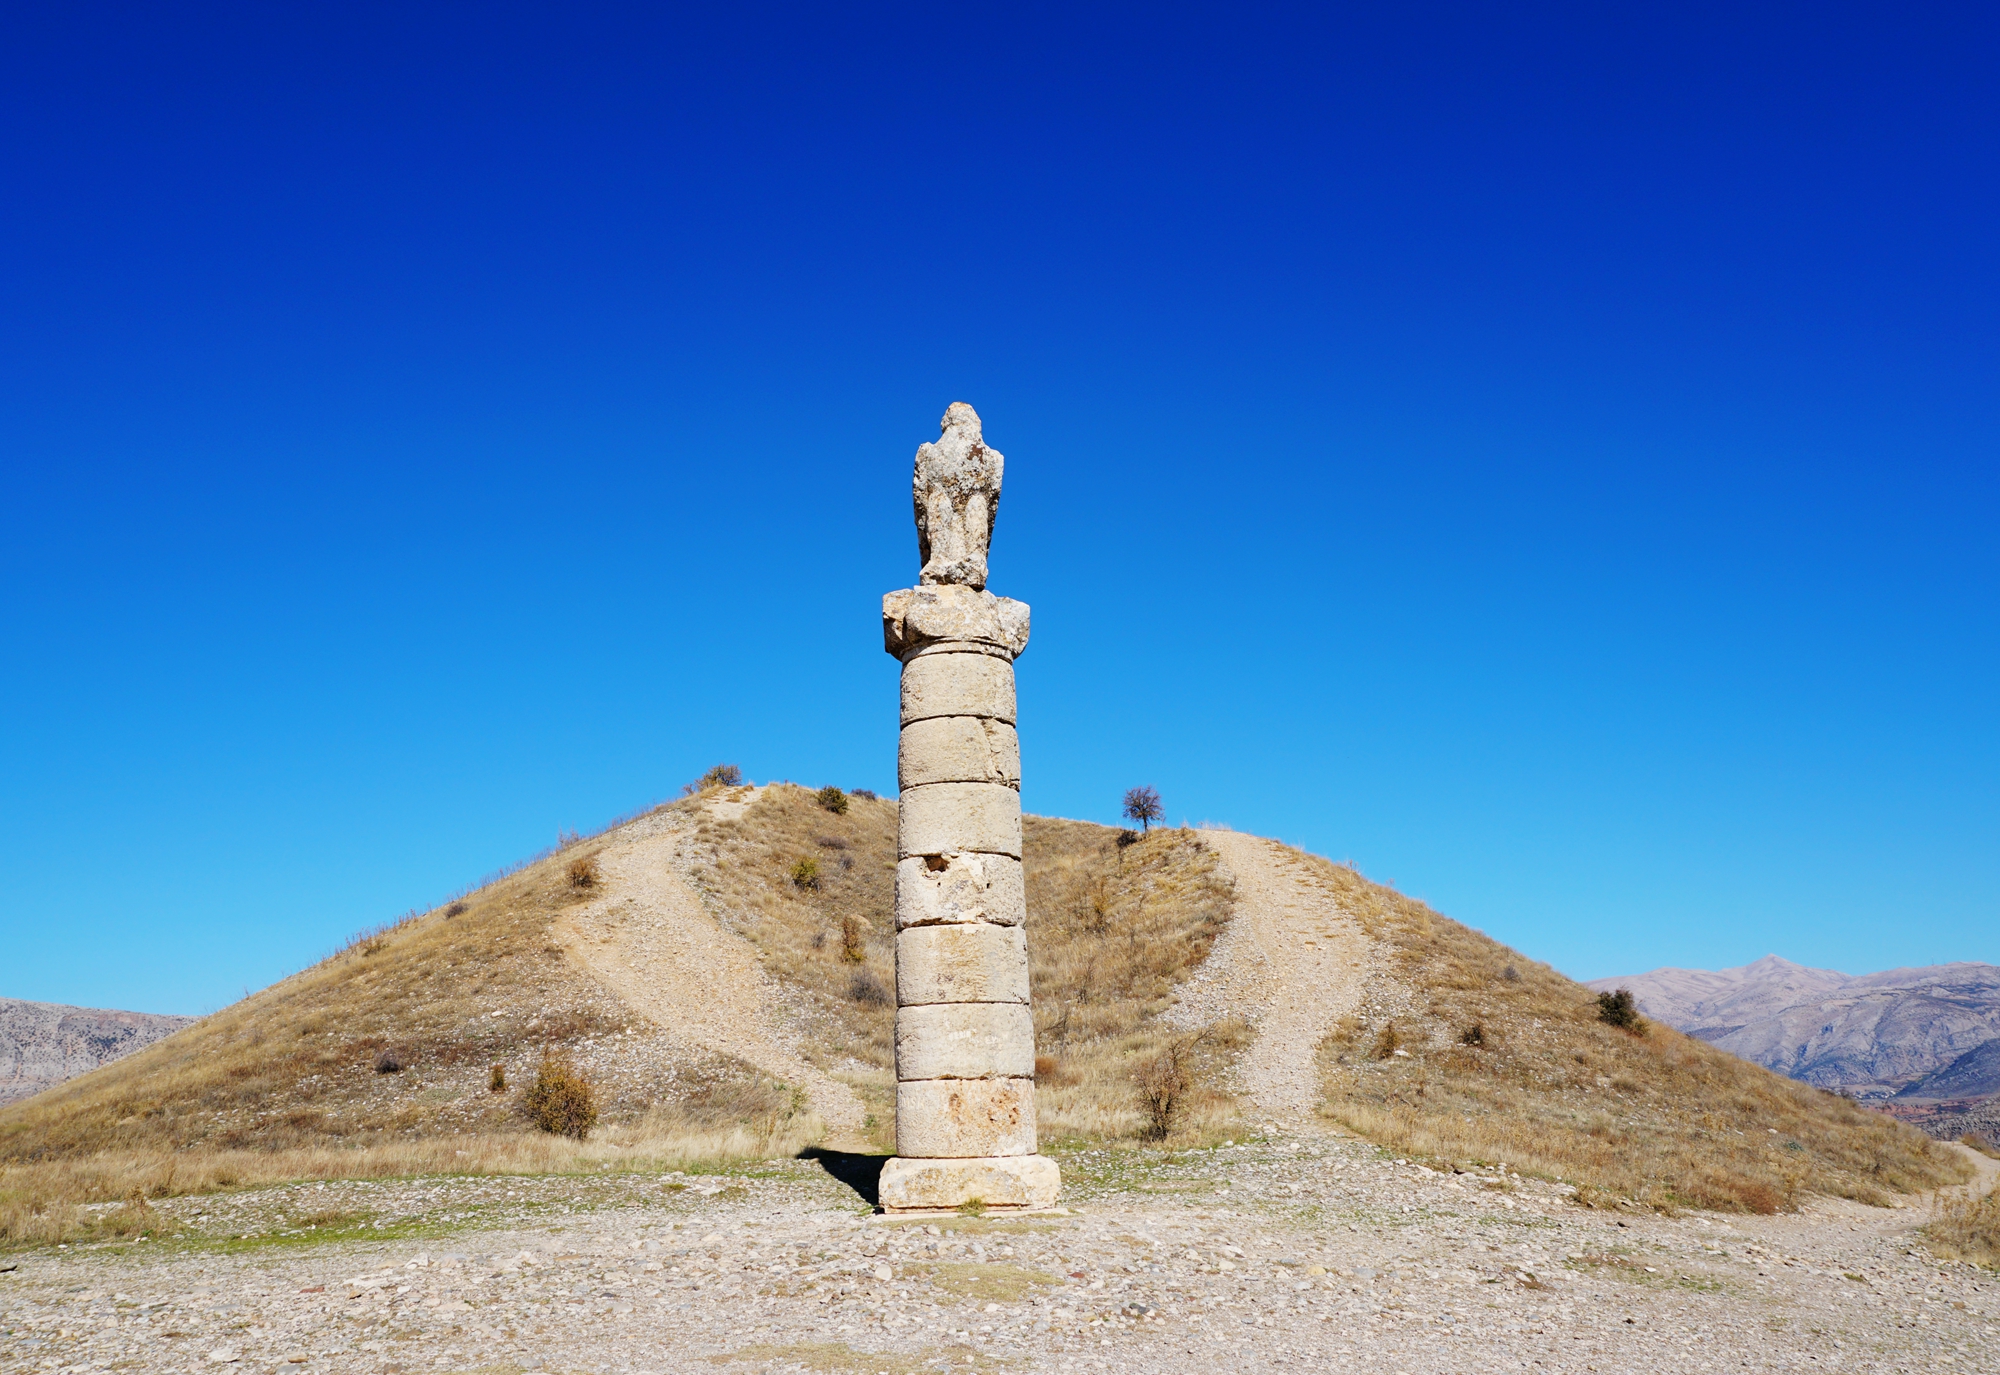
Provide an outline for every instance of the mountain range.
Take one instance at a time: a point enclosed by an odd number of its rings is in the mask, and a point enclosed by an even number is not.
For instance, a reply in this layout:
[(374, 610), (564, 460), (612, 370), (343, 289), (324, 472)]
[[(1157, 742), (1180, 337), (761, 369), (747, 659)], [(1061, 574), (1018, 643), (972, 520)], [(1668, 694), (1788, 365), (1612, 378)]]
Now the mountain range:
[(192, 1017), (85, 1008), (0, 997), (0, 1105), (23, 1098), (100, 1067), (155, 1042), (198, 1020)]
[(2000, 1096), (2000, 965), (1963, 962), (1855, 976), (1805, 966), (1771, 955), (1744, 966), (1717, 971), (1665, 968), (1640, 975), (1591, 981), (1587, 986), (1600, 992), (1629, 987), (1644, 1014), (1789, 1077), (1870, 1100), (1915, 1104)]

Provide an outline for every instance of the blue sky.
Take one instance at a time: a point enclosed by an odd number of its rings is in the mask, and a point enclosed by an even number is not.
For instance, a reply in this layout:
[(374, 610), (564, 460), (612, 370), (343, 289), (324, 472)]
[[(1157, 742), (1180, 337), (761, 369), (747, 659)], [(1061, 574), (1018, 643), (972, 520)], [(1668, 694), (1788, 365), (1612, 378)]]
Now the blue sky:
[(916, 577), (908, 467), (950, 400), (972, 401), (1008, 462), (992, 585), (1036, 609), (1020, 679), (1026, 806), (1109, 821), (1126, 786), (1157, 785), (1171, 817), (1269, 833), (1342, 859), (1579, 977), (1784, 956), (1849, 970), (2000, 956), (2000, 644), (1996, 22), (1983, 7), (1076, 7), (661, 10), (571, 6), (75, 7), (0, 15), (0, 873), (0, 995), (176, 1012), (211, 1009), (555, 839), (660, 799), (719, 758), (757, 778), (892, 787), (896, 666), (879, 648), (878, 596)]

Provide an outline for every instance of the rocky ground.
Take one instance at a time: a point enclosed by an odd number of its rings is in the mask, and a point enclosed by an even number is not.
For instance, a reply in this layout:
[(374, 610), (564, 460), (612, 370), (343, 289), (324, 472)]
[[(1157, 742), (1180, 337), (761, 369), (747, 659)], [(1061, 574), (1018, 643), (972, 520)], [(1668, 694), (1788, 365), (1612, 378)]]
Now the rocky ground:
[(12, 1371), (247, 1371), (334, 1375), (430, 1371), (1174, 1371), (1351, 1370), (1403, 1375), (1473, 1371), (2000, 1370), (2000, 1276), (1927, 1258), (1913, 1235), (1924, 1213), (1827, 1202), (1781, 1218), (1609, 1213), (1578, 1208), (1563, 1189), (1503, 1173), (1436, 1173), (1350, 1140), (1273, 1133), (1243, 1144), (1171, 1155), (1111, 1150), (1063, 1156), (1070, 1212), (1030, 1218), (883, 1220), (840, 1179), (858, 1160), (785, 1161), (705, 1175), (437, 1179), (297, 1185), (160, 1205), (186, 1232), (167, 1240), (0, 1256), (0, 1368)]

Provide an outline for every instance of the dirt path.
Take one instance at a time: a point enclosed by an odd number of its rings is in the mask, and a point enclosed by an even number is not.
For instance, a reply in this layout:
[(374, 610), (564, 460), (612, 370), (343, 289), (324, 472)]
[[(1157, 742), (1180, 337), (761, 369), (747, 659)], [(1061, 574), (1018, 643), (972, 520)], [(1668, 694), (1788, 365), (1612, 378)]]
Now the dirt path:
[(557, 937), (571, 957), (589, 974), (682, 1046), (736, 1057), (785, 1082), (802, 1086), (833, 1138), (860, 1131), (866, 1111), (850, 1089), (802, 1060), (783, 1024), (777, 990), (762, 969), (755, 946), (719, 926), (676, 867), (676, 857), (693, 821), (682, 814), (658, 813), (624, 827), (598, 855), (605, 895), (566, 914), (556, 924)]
[(1236, 904), (1230, 925), (1199, 972), (1183, 992), (1175, 1020), (1191, 1025), (1234, 1014), (1254, 1027), (1254, 1041), (1239, 1066), (1239, 1088), (1267, 1112), (1311, 1116), (1319, 1097), (1316, 1047), (1339, 1018), (1358, 1004), (1370, 956), (1370, 943), (1307, 864), (1278, 842), (1235, 832), (1212, 831), (1201, 836), (1216, 851), (1235, 882)]

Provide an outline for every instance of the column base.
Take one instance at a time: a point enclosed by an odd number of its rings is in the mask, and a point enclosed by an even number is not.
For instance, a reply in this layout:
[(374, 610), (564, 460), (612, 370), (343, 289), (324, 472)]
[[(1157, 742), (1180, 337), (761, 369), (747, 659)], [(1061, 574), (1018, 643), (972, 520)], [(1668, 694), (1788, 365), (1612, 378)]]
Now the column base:
[(948, 1213), (974, 1202), (992, 1211), (1018, 1211), (1049, 1208), (1055, 1204), (1060, 1190), (1060, 1169), (1052, 1159), (1038, 1155), (977, 1158), (890, 1158), (884, 1165), (879, 1179), (878, 1197), (885, 1214)]

